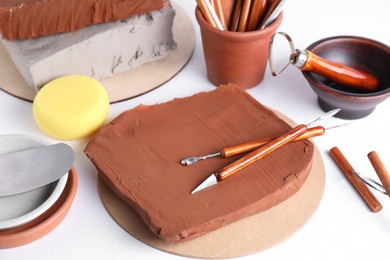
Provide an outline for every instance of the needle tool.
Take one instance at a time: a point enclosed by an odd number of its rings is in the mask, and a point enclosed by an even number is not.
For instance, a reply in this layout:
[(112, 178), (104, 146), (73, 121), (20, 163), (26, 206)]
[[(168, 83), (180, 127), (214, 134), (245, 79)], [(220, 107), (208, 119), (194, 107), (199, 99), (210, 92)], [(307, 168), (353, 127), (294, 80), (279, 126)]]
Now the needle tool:
[(307, 132), (309, 127), (325, 119), (334, 115), (340, 111), (340, 109), (335, 109), (330, 111), (306, 125), (301, 124), (293, 128), (286, 133), (272, 140), (266, 144), (235, 161), (217, 172), (212, 174), (207, 178), (198, 186), (191, 192), (193, 194), (224, 180), (260, 159), (293, 140)]

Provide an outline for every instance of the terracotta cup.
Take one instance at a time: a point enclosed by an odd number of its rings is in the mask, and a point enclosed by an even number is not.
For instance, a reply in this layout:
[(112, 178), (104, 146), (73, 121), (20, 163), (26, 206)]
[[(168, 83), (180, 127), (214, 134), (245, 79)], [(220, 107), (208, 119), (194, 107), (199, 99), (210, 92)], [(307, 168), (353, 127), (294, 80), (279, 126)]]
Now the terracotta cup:
[(255, 86), (263, 80), (267, 65), (270, 39), (281, 23), (283, 15), (282, 12), (273, 23), (261, 30), (242, 32), (222, 31), (213, 27), (206, 21), (198, 8), (196, 8), (195, 13), (197, 21), (200, 27), (204, 55), (208, 79), (216, 86), (223, 84), (232, 83), (236, 84), (242, 88), (247, 89)]

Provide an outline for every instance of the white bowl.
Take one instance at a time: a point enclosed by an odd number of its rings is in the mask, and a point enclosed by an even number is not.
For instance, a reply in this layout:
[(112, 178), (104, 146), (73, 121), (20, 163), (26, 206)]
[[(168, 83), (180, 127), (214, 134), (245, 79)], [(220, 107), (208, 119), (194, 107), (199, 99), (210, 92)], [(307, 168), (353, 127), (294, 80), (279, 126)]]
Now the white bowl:
[[(36, 218), (50, 208), (58, 199), (64, 190), (68, 177), (68, 173), (57, 181), (34, 190), (14, 195), (0, 197), (0, 230), (13, 228), (26, 223)], [(32, 148), (48, 144), (48, 143), (40, 139), (31, 136), (23, 135), (0, 135), (0, 155)]]

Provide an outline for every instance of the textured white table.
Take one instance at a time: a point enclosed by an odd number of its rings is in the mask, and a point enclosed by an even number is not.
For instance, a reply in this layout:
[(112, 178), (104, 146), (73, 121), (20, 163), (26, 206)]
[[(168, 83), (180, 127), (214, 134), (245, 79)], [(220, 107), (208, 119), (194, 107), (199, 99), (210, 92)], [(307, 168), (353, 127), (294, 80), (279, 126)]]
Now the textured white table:
[[(300, 259), (371, 259), (388, 255), (388, 244), (390, 240), (390, 198), (373, 191), (384, 207), (380, 213), (372, 213), (366, 206), (329, 156), (328, 150), (337, 145), (354, 167), (372, 178), (377, 178), (366, 154), (373, 150), (377, 151), (385, 165), (390, 169), (390, 100), (377, 107), (373, 114), (363, 119), (349, 121), (333, 118), (326, 122), (330, 125), (351, 122), (349, 126), (327, 132), (325, 136), (314, 139), (324, 161), (327, 179), (323, 200), (311, 220), (295, 235), (281, 244), (263, 252), (245, 257), (245, 259), (281, 259), (285, 258)], [(131, 236), (111, 219), (98, 197), (96, 173), (93, 166), (83, 153), (87, 140), (67, 141), (75, 150), (77, 154), (75, 165), (79, 178), (79, 188), (70, 212), (62, 223), (54, 230), (43, 238), (24, 246), (0, 251), (0, 260), (13, 259), (137, 259), (145, 257), (156, 259), (180, 259), (184, 258), (154, 249), (140, 242)], [(293, 38), (297, 48), (304, 48), (313, 42), (322, 38), (337, 35), (355, 35), (374, 39), (388, 45), (390, 44), (390, 0), (372, 0), (368, 2), (361, 0), (297, 0), (287, 2), (284, 8), (284, 19), (278, 31), (285, 31)], [(272, 77), (267, 69), (264, 82), (247, 91), (262, 103), (281, 112), (296, 122), (307, 122), (323, 113), (318, 106), (315, 95), (298, 69), (292, 67), (278, 77)], [(199, 30), (194, 16), (195, 0), (177, 1), (193, 20), (196, 36), (196, 46), (193, 56), (185, 68), (173, 79), (154, 91), (127, 101), (111, 105), (108, 122), (123, 111), (141, 104), (153, 104), (168, 101), (176, 97), (190, 96), (195, 93), (214, 89), (213, 85), (207, 81)], [(0, 91), (0, 134), (28, 134), (54, 142), (59, 142), (47, 136), (39, 130), (33, 119), (31, 103), (23, 101)], [(280, 50), (279, 55), (288, 55), (288, 50)]]

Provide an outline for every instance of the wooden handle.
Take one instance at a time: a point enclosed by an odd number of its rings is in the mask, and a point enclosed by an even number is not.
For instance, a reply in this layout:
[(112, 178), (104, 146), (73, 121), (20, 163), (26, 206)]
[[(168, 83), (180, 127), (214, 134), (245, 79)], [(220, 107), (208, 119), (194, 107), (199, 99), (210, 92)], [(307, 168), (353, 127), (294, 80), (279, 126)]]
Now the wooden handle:
[(367, 155), (379, 178), (383, 186), (386, 191), (388, 196), (390, 197), (390, 176), (381, 160), (378, 155), (374, 150)]
[(354, 69), (345, 65), (327, 60), (320, 57), (311, 52), (306, 50), (307, 54), (307, 60), (305, 64), (301, 68), (301, 70), (314, 72), (323, 76), (338, 83), (369, 92), (375, 91), (378, 87), (379, 83), (378, 79), (374, 76), (365, 72)]
[(232, 175), (242, 169), (253, 163), (277, 149), (281, 147), (285, 144), (293, 140), (307, 131), (306, 125), (298, 125), (290, 131), (275, 139), (262, 146), (256, 150), (228, 165), (218, 172), (216, 174), (217, 179), (221, 181)]
[(266, 6), (267, 0), (254, 0), (251, 7), (249, 15), (249, 18), (247, 26), (247, 31), (252, 31), (257, 29), (259, 25), (260, 21), (264, 15), (266, 8)]
[(217, 22), (214, 19), (209, 8), (208, 8), (206, 3), (204, 2), (209, 0), (196, 0), (198, 8), (199, 8), (204, 18), (209, 24), (215, 28), (218, 28)]
[(237, 29), (238, 32), (245, 32), (246, 30), (249, 18), (249, 15), (251, 3), (253, 1), (249, 0), (243, 0), (242, 8), (241, 9), (239, 21)]
[(262, 29), (267, 21), (274, 12), (276, 8), (277, 8), (280, 3), (281, 5), (281, 0), (272, 0), (269, 6), (267, 3), (267, 6), (266, 11), (260, 21), (260, 26), (259, 24), (258, 29)]
[(350, 164), (341, 152), (337, 147), (333, 147), (330, 151), (330, 155), (337, 164), (347, 178), (354, 187), (361, 197), (366, 203), (370, 209), (374, 212), (378, 212), (382, 209), (382, 205), (380, 203), (365, 184), (355, 175), (353, 167)]
[[(279, 136), (273, 136), (275, 137), (270, 137), (237, 145), (229, 147), (222, 149), (221, 154), (221, 156), (225, 157), (229, 157), (246, 152), (251, 151), (265, 144), (278, 137)], [(325, 129), (321, 126), (316, 126), (318, 127), (314, 127), (307, 129), (307, 132), (294, 139), (294, 141), (304, 140), (313, 137), (322, 135), (325, 133)]]
[(236, 31), (237, 26), (239, 18), (242, 2), (242, 0), (235, 0), (234, 3), (233, 9), (230, 22), (229, 29), (231, 31)]
[(214, 10), (215, 8), (216, 13), (220, 20), (225, 31), (228, 28), (225, 17), (224, 12), (223, 3), (222, 5), (222, 0), (213, 0)]

